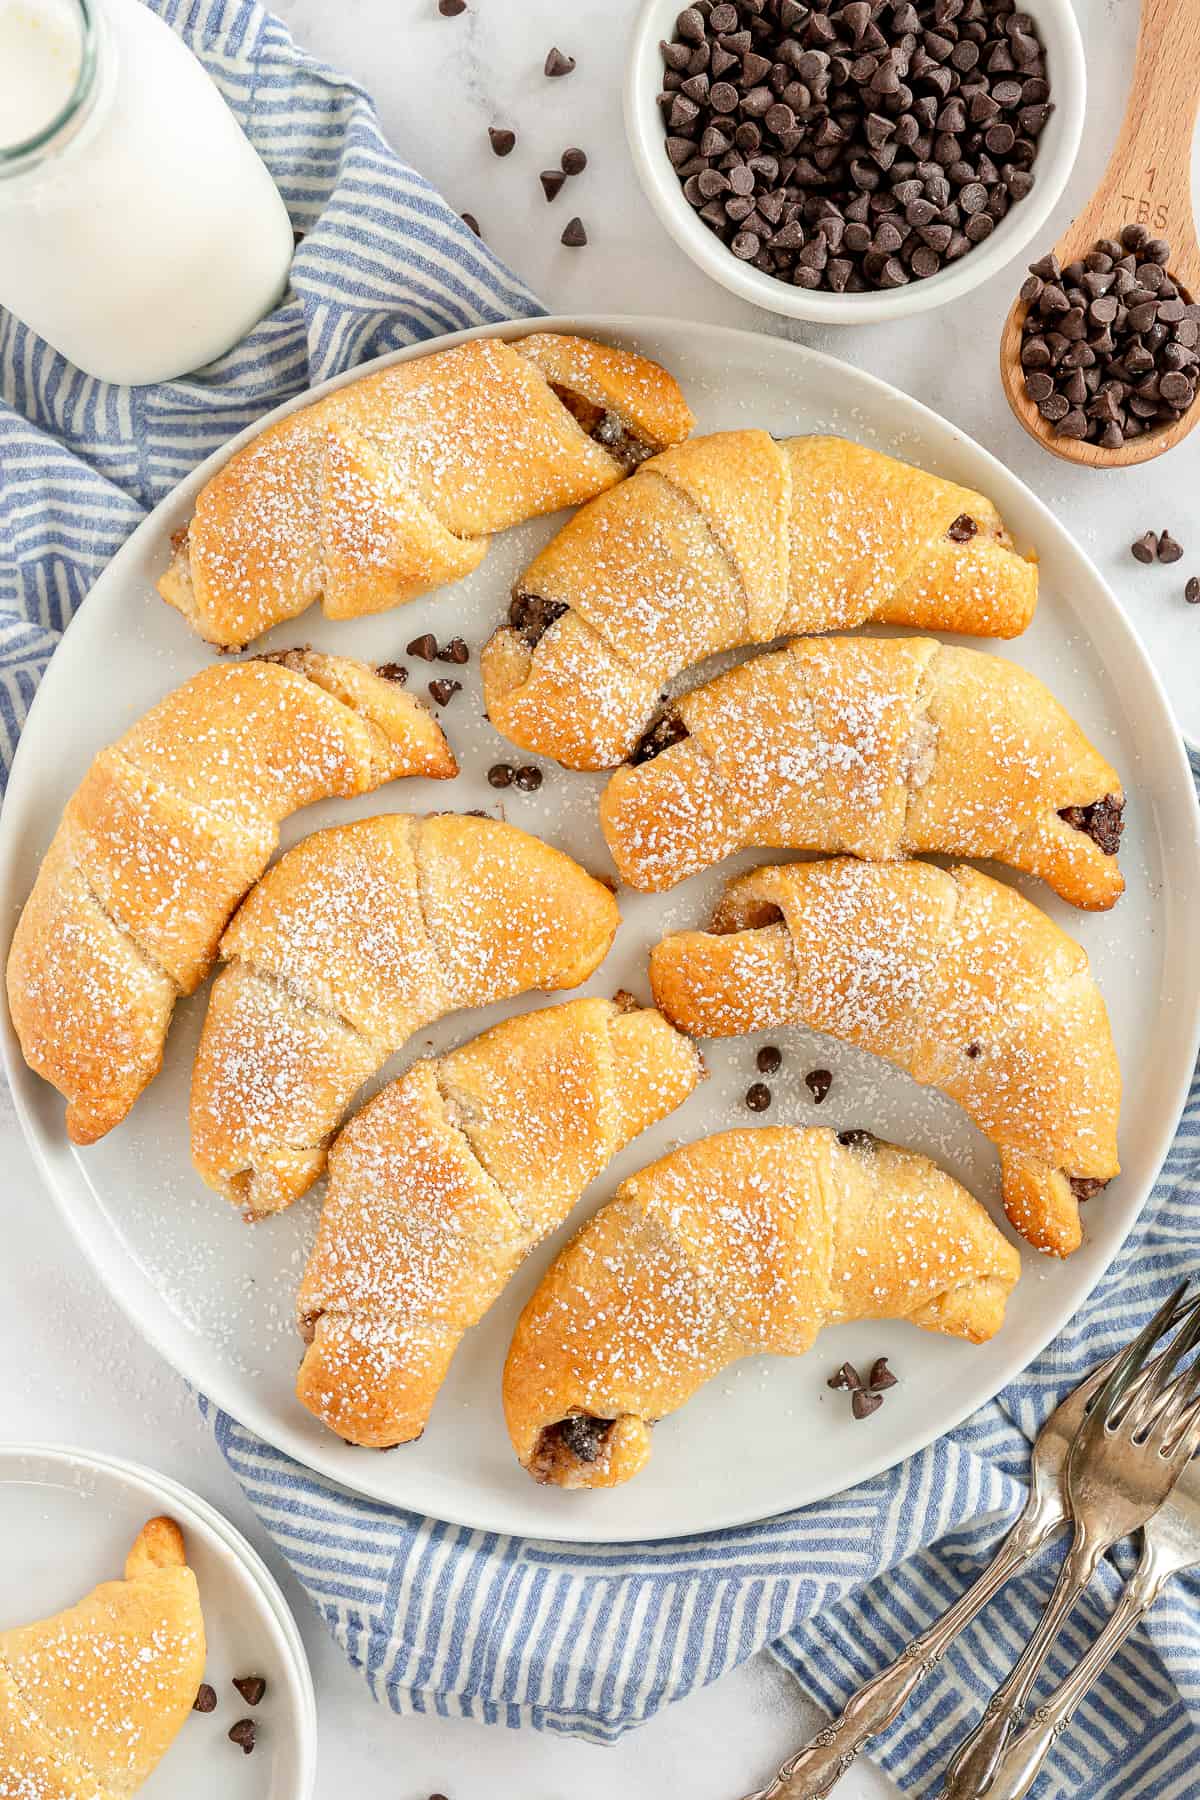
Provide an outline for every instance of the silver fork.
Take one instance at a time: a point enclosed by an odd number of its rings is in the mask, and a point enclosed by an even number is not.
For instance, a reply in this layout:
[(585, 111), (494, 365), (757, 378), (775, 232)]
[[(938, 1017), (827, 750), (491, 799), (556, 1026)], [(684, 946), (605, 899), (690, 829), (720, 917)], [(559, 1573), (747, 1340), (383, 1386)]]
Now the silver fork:
[(1013, 1576), (1021, 1571), (1068, 1521), (1063, 1479), (1070, 1446), (1090, 1406), (1118, 1365), (1144, 1343), (1147, 1349), (1187, 1313), (1179, 1306), (1187, 1286), (1182, 1284), (1128, 1348), (1105, 1361), (1059, 1404), (1043, 1425), (1032, 1449), (1029, 1496), (1022, 1512), (985, 1571), (942, 1617), (906, 1646), (900, 1657), (857, 1690), (836, 1720), (786, 1762), (768, 1784), (744, 1800), (825, 1800), (867, 1741), (885, 1729), (897, 1717), (920, 1682), (936, 1667), (955, 1638)]
[(1046, 1654), (1061, 1626), (1111, 1545), (1146, 1523), (1164, 1501), (1187, 1460), (1189, 1410), (1200, 1394), (1200, 1364), (1171, 1379), (1171, 1369), (1200, 1339), (1200, 1311), (1193, 1305), (1168, 1346), (1154, 1361), (1152, 1377), (1137, 1384), (1134, 1379), (1149, 1360), (1152, 1343), (1144, 1332), (1120, 1359), (1072, 1443), (1066, 1464), (1066, 1501), (1076, 1531), (1044, 1615), (1016, 1665), (992, 1699), (980, 1723), (957, 1750), (944, 1776), (946, 1800), (975, 1800), (990, 1792), (1001, 1754), (1020, 1723)]
[(1073, 1673), (1035, 1713), (1033, 1721), (1007, 1746), (1001, 1756), (987, 1792), (987, 1800), (1024, 1800), (1056, 1738), (1065, 1730), (1078, 1704), (1161, 1594), (1173, 1575), (1200, 1564), (1200, 1471), (1191, 1460), (1200, 1444), (1200, 1417), (1193, 1402), (1191, 1426), (1184, 1423), (1178, 1450), (1169, 1457), (1177, 1473), (1177, 1485), (1144, 1528), (1141, 1559), (1106, 1624)]

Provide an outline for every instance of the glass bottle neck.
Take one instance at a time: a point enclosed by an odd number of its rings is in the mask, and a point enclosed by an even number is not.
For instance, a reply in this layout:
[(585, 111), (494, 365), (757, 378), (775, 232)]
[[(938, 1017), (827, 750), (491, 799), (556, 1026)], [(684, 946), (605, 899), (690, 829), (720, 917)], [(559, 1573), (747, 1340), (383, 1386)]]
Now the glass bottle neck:
[(78, 33), (79, 65), (71, 91), (56, 112), (32, 135), (11, 144), (0, 144), (0, 186), (9, 178), (32, 172), (66, 147), (94, 113), (112, 51), (112, 46), (100, 10), (100, 0), (67, 0), (68, 15)]

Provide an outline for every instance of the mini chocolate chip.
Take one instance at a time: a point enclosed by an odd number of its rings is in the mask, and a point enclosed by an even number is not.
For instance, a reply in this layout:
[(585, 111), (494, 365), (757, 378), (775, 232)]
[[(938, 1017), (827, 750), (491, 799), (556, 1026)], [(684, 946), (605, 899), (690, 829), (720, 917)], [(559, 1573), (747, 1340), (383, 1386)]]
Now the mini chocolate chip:
[(396, 662), (390, 662), (376, 666), (375, 673), (382, 678), (400, 685), (406, 685), (408, 677), (408, 671), (406, 666)]
[(406, 654), (430, 661), (434, 660), (437, 654), (438, 647), (436, 637), (431, 633), (425, 633), (409, 642), (406, 648)]
[(440, 648), (437, 653), (438, 660), (449, 662), (458, 665), (464, 665), (470, 661), (470, 651), (465, 641), (461, 637), (456, 637)]
[(547, 55), (544, 65), (544, 72), (547, 77), (555, 78), (569, 75), (576, 68), (576, 62), (574, 58), (566, 55), (554, 46)]
[(887, 1357), (879, 1357), (872, 1365), (866, 1385), (872, 1392), (882, 1392), (897, 1385), (897, 1377), (889, 1370)]
[(863, 1420), (879, 1409), (883, 1402), (882, 1394), (869, 1392), (863, 1388), (853, 1391), (851, 1398), (852, 1413), (855, 1420)]
[(581, 173), (586, 169), (588, 162), (587, 154), (579, 147), (571, 147), (563, 151), (560, 161), (561, 168), (566, 176), (575, 176)]
[(962, 543), (969, 541), (977, 534), (978, 528), (976, 521), (968, 514), (960, 514), (950, 525), (947, 530), (947, 535), (953, 542)]
[(805, 1085), (809, 1090), (814, 1104), (819, 1105), (823, 1103), (831, 1088), (833, 1079), (832, 1072), (825, 1068), (817, 1068), (808, 1072), (804, 1077)]
[(1183, 548), (1177, 541), (1172, 538), (1168, 531), (1164, 530), (1160, 535), (1158, 541), (1158, 558), (1160, 562), (1167, 564), (1180, 560), (1183, 554)]
[(512, 766), (506, 763), (499, 763), (489, 768), (487, 775), (488, 782), (495, 789), (505, 789), (513, 782), (514, 770)]
[(507, 157), (516, 146), (516, 133), (510, 129), (493, 127), (487, 130), (493, 151), (498, 157)]
[(458, 17), (467, 10), (466, 0), (438, 0), (438, 13), (444, 17)]
[(482, 238), (482, 231), (479, 223), (476, 217), (471, 213), (467, 211), (463, 211), (460, 215), (463, 221), (476, 237)]
[(540, 172), (539, 179), (547, 202), (552, 202), (561, 190), (567, 178), (563, 171), (556, 169)]
[(1184, 591), (1184, 596), (1187, 603), (1193, 605), (1200, 604), (1200, 578), (1193, 576), (1187, 580)]
[(560, 240), (563, 245), (569, 247), (582, 247), (587, 245), (588, 239), (586, 230), (580, 218), (574, 217), (568, 223), (564, 229)]
[(534, 765), (526, 765), (515, 769), (513, 776), (513, 784), (520, 790), (524, 792), (535, 792), (542, 786), (544, 778), (542, 771)]
[(243, 1719), (234, 1724), (227, 1733), (231, 1742), (240, 1747), (245, 1755), (251, 1754), (255, 1747), (256, 1737), (256, 1728), (254, 1722), (249, 1719)]
[(249, 1706), (254, 1707), (258, 1706), (265, 1695), (267, 1684), (265, 1678), (256, 1675), (232, 1679), (232, 1684)]
[(853, 1391), (860, 1389), (863, 1385), (862, 1379), (856, 1368), (848, 1362), (844, 1362), (826, 1382), (827, 1387), (836, 1391), (848, 1390)]
[(217, 1696), (213, 1687), (207, 1683), (202, 1683), (198, 1689), (193, 1705), (193, 1710), (203, 1714), (210, 1714), (217, 1708)]
[(429, 682), (428, 690), (435, 703), (441, 706), (445, 706), (462, 687), (460, 682), (446, 678), (439, 678)]
[(1158, 539), (1153, 531), (1147, 531), (1138, 539), (1133, 542), (1130, 547), (1131, 554), (1139, 563), (1149, 564), (1156, 559), (1158, 552)]
[(777, 1073), (782, 1063), (782, 1054), (778, 1047), (771, 1045), (761, 1047), (756, 1056), (756, 1067), (760, 1073), (771, 1075)]
[(751, 1110), (757, 1112), (765, 1111), (771, 1104), (771, 1091), (764, 1083), (755, 1082), (747, 1090), (745, 1096), (745, 1104)]

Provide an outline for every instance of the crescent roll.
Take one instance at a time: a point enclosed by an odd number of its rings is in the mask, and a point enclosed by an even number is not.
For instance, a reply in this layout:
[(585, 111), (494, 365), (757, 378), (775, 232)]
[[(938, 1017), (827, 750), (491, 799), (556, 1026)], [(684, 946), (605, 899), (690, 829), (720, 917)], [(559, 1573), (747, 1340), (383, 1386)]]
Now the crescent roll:
[(493, 724), (519, 746), (583, 770), (612, 767), (630, 755), (675, 676), (714, 653), (791, 634), (843, 629), (874, 621), (1000, 637), (1016, 636), (1032, 621), (1037, 595), (1037, 566), (1017, 553), (995, 507), (985, 497), (844, 439), (815, 436), (777, 442), (761, 430), (745, 430), (694, 439), (645, 463), (628, 482), (581, 510), (530, 565), (516, 586), (508, 624), (490, 639), (482, 658), (485, 704)]
[(1000, 1151), (1005, 1211), (1018, 1231), (1036, 1248), (1065, 1257), (1081, 1244), (1079, 1204), (1116, 1177), (1120, 1074), (1104, 1004), (1082, 948), (1021, 894), (967, 867), (947, 871), (918, 861), (878, 866), (847, 859), (758, 868), (729, 885), (708, 931), (668, 935), (651, 953), (651, 980), (657, 1004), (671, 1022), (697, 1036), (726, 1036), (798, 1021), (889, 1059), (924, 1085), (935, 1086), (955, 1099)]
[(67, 1097), (67, 1131), (74, 1143), (90, 1144), (118, 1124), (159, 1069), (175, 999), (198, 988), (213, 964), (222, 931), (240, 900), (267, 867), (286, 816), (322, 798), (361, 795), (401, 776), (453, 777), (458, 768), (438, 724), (418, 699), (364, 663), (299, 650), (275, 658), (211, 667), (174, 690), (96, 758), (67, 806), (16, 927), (7, 963), (8, 1005), (26, 1063)]
[(650, 1457), (652, 1424), (680, 1408), (704, 1384), (739, 1358), (762, 1353), (803, 1356), (825, 1326), (859, 1318), (903, 1318), (923, 1328), (981, 1342), (997, 1333), (1020, 1268), (1019, 1256), (968, 1192), (926, 1158), (855, 1132), (838, 1139), (829, 1129), (770, 1127), (729, 1131), (679, 1149), (627, 1180), (552, 1263), (518, 1321), (503, 1373), (503, 1400), (508, 1427), (519, 1461), (537, 1481), (571, 1488), (615, 1486), (635, 1476)]
[(471, 572), (484, 559), (491, 534), (526, 519), (589, 499), (618, 481), (642, 459), (684, 438), (694, 423), (675, 382), (663, 369), (641, 357), (578, 337), (535, 332), (514, 343), (480, 338), (366, 375), (267, 428), (231, 457), (201, 490), (191, 522), (173, 541), (173, 558), (158, 590), (209, 643), (236, 649), (320, 600), (328, 618), (347, 618), (388, 609)]
[(652, 1010), (626, 1010), (609, 1000), (583, 999), (507, 1020), (450, 1055), (418, 1062), (367, 1104), (334, 1141), (329, 1158), (330, 1177), (318, 1237), (301, 1286), (297, 1312), (307, 1347), (296, 1387), (301, 1402), (331, 1429), (354, 1444), (388, 1447), (420, 1437), (459, 1341), (496, 1300), (529, 1250), (564, 1221), (589, 1183), (632, 1138), (679, 1105), (692, 1092), (703, 1070), (696, 1048)]
[(1082, 908), (1107, 909), (1124, 890), (1117, 859), (1124, 801), (1120, 779), (1040, 681), (1013, 662), (922, 638), (831, 637), (799, 640), (741, 665), (676, 700), (607, 785), (599, 807), (604, 833), (622, 879), (641, 890), (661, 891), (743, 847), (848, 852), (874, 862), (930, 851), (999, 860), (1042, 878), (1063, 898)]
[(174, 1521), (159, 1517), (145, 1525), (126, 1562), (124, 1579), (100, 1585), (76, 1605), (46, 1620), (0, 1633), (0, 1794), (21, 1800), (125, 1800), (141, 1788), (164, 1757), (192, 1709), (205, 1670), (205, 1631), (195, 1576), (187, 1565), (182, 1536)]
[(454, 1009), (483, 1006), (534, 989), (576, 987), (590, 976), (609, 950), (620, 917), (611, 893), (564, 854), (512, 826), (485, 818), (442, 814), (428, 817), (383, 816), (315, 833), (283, 856), (251, 893), (220, 942), (226, 965), (214, 984), (193, 1072), (191, 1119), (193, 1161), (205, 1182), (254, 1217), (282, 1210), (307, 1189), (325, 1167), (328, 1142), (357, 1090), (419, 1029)]

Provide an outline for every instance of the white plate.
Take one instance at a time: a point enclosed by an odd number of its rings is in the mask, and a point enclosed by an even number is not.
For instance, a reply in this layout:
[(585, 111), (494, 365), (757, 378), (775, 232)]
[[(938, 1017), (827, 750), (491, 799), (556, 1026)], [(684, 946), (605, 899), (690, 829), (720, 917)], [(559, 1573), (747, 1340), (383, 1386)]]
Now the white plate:
[[(658, 1430), (651, 1465), (628, 1487), (589, 1495), (539, 1488), (515, 1465), (498, 1406), (499, 1369), (516, 1314), (560, 1239), (536, 1253), (486, 1321), (463, 1344), (423, 1440), (387, 1456), (344, 1447), (300, 1408), (291, 1391), (299, 1354), (292, 1305), (320, 1197), (250, 1230), (192, 1174), (186, 1141), (187, 1085), (205, 994), (180, 1007), (162, 1074), (120, 1129), (85, 1153), (66, 1142), (60, 1098), (28, 1072), (4, 1032), (19, 1114), (50, 1184), (89, 1257), (130, 1317), (183, 1373), (242, 1422), (303, 1462), (371, 1496), (476, 1527), (595, 1542), (678, 1535), (767, 1515), (851, 1486), (951, 1429), (1021, 1369), (1085, 1300), (1135, 1219), (1170, 1142), (1196, 1054), (1200, 966), (1200, 843), (1196, 804), (1180, 739), (1153, 669), (1102, 580), (1059, 523), (1018, 480), (954, 428), (878, 380), (794, 344), (705, 325), (602, 317), (550, 323), (596, 332), (661, 359), (679, 376), (703, 430), (755, 425), (783, 434), (824, 428), (872, 443), (989, 493), (1042, 563), (1042, 600), (1035, 626), (1013, 645), (992, 647), (1027, 664), (1051, 685), (1121, 772), (1130, 797), (1125, 896), (1110, 915), (1077, 915), (1031, 883), (1027, 890), (1087, 946), (1108, 1002), (1127, 1082), (1120, 1180), (1086, 1208), (1087, 1244), (1065, 1265), (1030, 1256), (1003, 1333), (980, 1349), (892, 1325), (842, 1326), (805, 1361), (757, 1360), (718, 1380)], [(206, 665), (209, 653), (152, 591), (172, 530), (185, 523), (214, 459), (180, 487), (117, 555), (70, 627), (36, 698), (12, 774), (0, 837), (0, 917), (13, 921), (63, 806), (94, 753), (179, 680)], [(713, 1076), (678, 1113), (630, 1147), (584, 1199), (576, 1223), (628, 1173), (678, 1143), (736, 1123), (779, 1122), (863, 1126), (934, 1155), (994, 1207), (998, 1177), (994, 1151), (953, 1104), (878, 1062), (796, 1029), (781, 1035), (787, 1055), (767, 1118), (745, 1112), (741, 1098), (754, 1073), (755, 1040), (735, 1040), (705, 1051)], [(466, 771), (455, 785), (403, 782), (373, 797), (315, 808), (288, 825), (285, 843), (333, 821), (395, 809), (498, 807), (483, 772), (513, 751), (481, 718), (477, 649), (505, 609), (510, 581), (560, 521), (540, 521), (506, 534), (471, 579), (392, 614), (332, 625), (313, 612), (272, 635), (274, 644), (302, 641), (380, 660), (396, 658), (419, 632), (466, 636), (473, 658), (444, 722)], [(623, 930), (590, 992), (626, 987), (647, 998), (646, 949), (666, 929), (702, 922), (733, 863), (657, 899), (622, 894)], [(549, 768), (538, 795), (504, 794), (505, 814), (600, 868), (608, 866), (595, 817), (600, 779)], [(869, 1425), (855, 1424), (822, 1377), (845, 1357), (867, 1359), (887, 1352), (904, 1379)], [(529, 1000), (442, 1022), (388, 1067), (391, 1076), (416, 1054), (464, 1040), (505, 1013), (545, 1002)], [(801, 1076), (816, 1064), (834, 1070), (834, 1088), (822, 1109), (812, 1107)], [(438, 670), (405, 657), (421, 684)]]
[[(254, 1550), (209, 1504), (169, 1479), (133, 1464), (74, 1448), (0, 1445), (0, 1539), (11, 1552), (0, 1560), (0, 1629), (52, 1614), (72, 1604), (98, 1583), (120, 1576), (126, 1555), (145, 1520), (166, 1513), (181, 1526), (199, 1587), (207, 1638), (206, 1678), (219, 1696), (213, 1714), (192, 1713), (164, 1760), (140, 1793), (148, 1800), (210, 1800), (218, 1791), (225, 1800), (311, 1800), (316, 1770), (316, 1712), (312, 1684), (300, 1636), (276, 1582)], [(258, 1708), (249, 1709), (231, 1685), (234, 1676), (263, 1675), (268, 1689)], [(226, 1737), (234, 1722), (249, 1715), (259, 1727), (255, 1751), (248, 1757)]]

